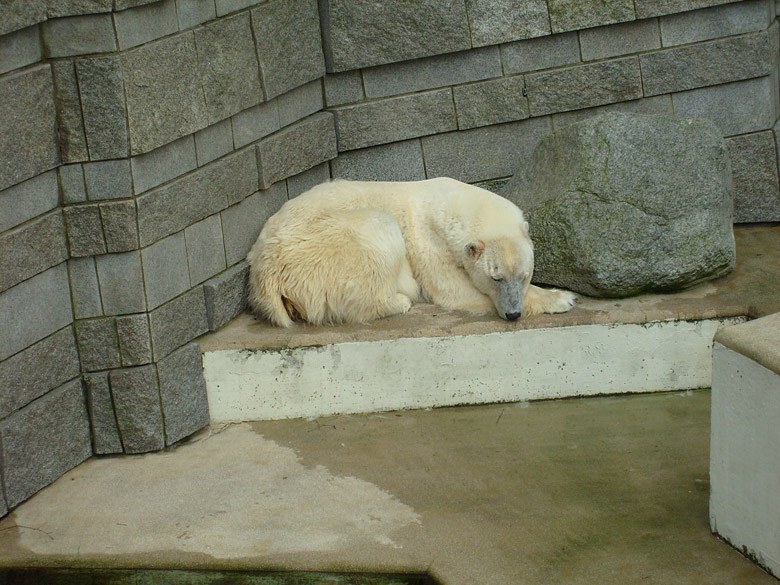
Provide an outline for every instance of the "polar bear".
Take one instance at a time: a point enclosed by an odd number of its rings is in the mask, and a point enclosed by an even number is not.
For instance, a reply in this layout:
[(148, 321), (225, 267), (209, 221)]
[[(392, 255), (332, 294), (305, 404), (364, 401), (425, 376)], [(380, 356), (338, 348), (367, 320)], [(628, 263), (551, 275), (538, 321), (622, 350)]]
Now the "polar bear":
[(411, 182), (368, 182), (337, 180), (321, 184), (289, 201), (267, 221), (247, 257), (250, 266), (249, 301), (252, 310), (279, 326), (288, 327), (299, 320), (314, 324), (337, 323), (362, 323), (408, 311), (414, 302), (425, 300), (447, 308), (476, 313), (497, 312), (500, 317), (510, 321), (527, 314), (567, 312), (577, 301), (573, 292), (531, 286), (534, 262), (533, 247), (522, 212), (513, 203), (486, 190), (447, 177)]

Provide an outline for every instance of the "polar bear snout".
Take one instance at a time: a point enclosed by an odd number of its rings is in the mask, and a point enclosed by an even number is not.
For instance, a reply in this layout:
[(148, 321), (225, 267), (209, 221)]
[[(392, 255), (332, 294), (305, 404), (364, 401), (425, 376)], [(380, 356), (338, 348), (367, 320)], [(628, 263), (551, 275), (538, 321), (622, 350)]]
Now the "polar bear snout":
[(514, 321), (521, 317), (521, 312), (515, 312), (513, 313), (508, 313), (504, 316), (506, 320), (510, 321)]
[(509, 321), (514, 321), (521, 317), (523, 305), (523, 282), (519, 279), (508, 279), (500, 282), (495, 300), (496, 309), (500, 317)]

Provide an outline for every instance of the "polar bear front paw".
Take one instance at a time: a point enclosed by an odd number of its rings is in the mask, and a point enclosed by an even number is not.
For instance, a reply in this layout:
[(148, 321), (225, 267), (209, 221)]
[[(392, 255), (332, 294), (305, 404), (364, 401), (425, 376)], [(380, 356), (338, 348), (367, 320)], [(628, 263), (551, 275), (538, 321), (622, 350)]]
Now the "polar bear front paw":
[(523, 313), (528, 316), (541, 313), (560, 313), (569, 311), (577, 302), (577, 296), (570, 291), (557, 289), (544, 289), (531, 285), (526, 295), (526, 300)]

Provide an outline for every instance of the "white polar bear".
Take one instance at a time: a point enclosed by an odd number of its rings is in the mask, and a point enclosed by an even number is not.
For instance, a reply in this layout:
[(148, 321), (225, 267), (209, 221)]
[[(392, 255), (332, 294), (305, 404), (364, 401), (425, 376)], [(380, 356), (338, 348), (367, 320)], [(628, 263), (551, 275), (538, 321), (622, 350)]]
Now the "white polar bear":
[(247, 257), (250, 266), (249, 301), (254, 311), (279, 326), (290, 327), (296, 319), (315, 324), (347, 322), (360, 323), (408, 311), (415, 301), (426, 300), (446, 308), (484, 314), (496, 310), (501, 318), (513, 321), (522, 315), (568, 311), (576, 303), (576, 296), (568, 291), (542, 289), (530, 284), (533, 271), (533, 247), (522, 212), (512, 202), (483, 189), (445, 177), (415, 182), (358, 182), (337, 180), (319, 185), (285, 204), (266, 223)]

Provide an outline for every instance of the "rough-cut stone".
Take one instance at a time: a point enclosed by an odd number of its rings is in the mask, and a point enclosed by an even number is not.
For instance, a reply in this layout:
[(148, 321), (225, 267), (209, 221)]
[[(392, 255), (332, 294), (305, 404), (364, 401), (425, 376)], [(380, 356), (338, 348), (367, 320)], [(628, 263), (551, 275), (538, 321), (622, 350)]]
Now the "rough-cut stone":
[(19, 225), (28, 220), (54, 209), (59, 204), (59, 196), (56, 171), (52, 170), (4, 190), (0, 191), (0, 232), (7, 230)]
[(90, 257), (74, 258), (69, 260), (68, 265), (70, 283), (75, 319), (83, 319), (103, 315), (100, 292), (94, 258)]
[(0, 35), (4, 35), (11, 32), (31, 26), (46, 20), (47, 14), (47, 4), (46, 0), (6, 0), (0, 4)]
[(287, 200), (286, 184), (280, 181), (267, 190), (258, 192), (238, 204), (234, 205), (222, 212), (221, 216), (227, 264), (230, 266), (244, 259), (257, 238), (263, 225)]
[(116, 315), (140, 312), (146, 310), (146, 304), (140, 256), (139, 251), (109, 254), (98, 256), (96, 260), (103, 306), (103, 310), (106, 315)]
[(106, 253), (106, 249), (103, 234), (98, 204), (68, 206), (64, 210), (70, 253), (72, 257), (87, 256)]
[(253, 6), (264, 0), (216, 0), (216, 10), (218, 16), (223, 16), (232, 12)]
[(639, 62), (636, 57), (630, 57), (530, 74), (525, 76), (531, 115), (534, 116), (607, 104), (622, 101), (637, 99), (643, 96)]
[(171, 445), (199, 430), (209, 423), (209, 413), (205, 379), (203, 373), (201, 351), (197, 343), (189, 343), (158, 362), (157, 366), (162, 407), (165, 423), (165, 433), (166, 445)]
[(338, 148), (340, 152), (428, 135), (456, 130), (456, 119), (451, 89), (442, 89), (337, 108), (333, 110), (335, 115), (338, 138)]
[(18, 411), (0, 423), (0, 441), (2, 445), (2, 474), (5, 487), (5, 495), (9, 507), (14, 507), (92, 455), (88, 418), (81, 383), (78, 379), (63, 385)]
[(249, 270), (248, 265), (245, 261), (237, 264), (204, 284), (204, 290), (209, 331), (214, 331), (244, 311), (247, 305), (247, 282)]
[(663, 45), (667, 47), (762, 30), (770, 24), (769, 17), (765, 0), (754, 0), (746, 2), (740, 2), (705, 9), (686, 12), (660, 18), (660, 28)]
[(113, 0), (48, 0), (47, 5), (47, 12), (49, 19), (77, 15), (112, 12)]
[(52, 62), (52, 68), (55, 90), (55, 100), (57, 119), (57, 124), (62, 161), (66, 163), (79, 162), (88, 160), (88, 154), (86, 137), (75, 67), (74, 62), (69, 60), (62, 60)]
[(202, 166), (219, 158), (231, 152), (234, 146), (231, 120), (227, 119), (215, 124), (195, 133), (194, 138), (197, 162), (197, 166)]
[(405, 0), (388, 0), (381, 2), (370, 0), (330, 0), (322, 4), (322, 21), (325, 52), (329, 72), (336, 72), (470, 49), (471, 41), (465, 2), (441, 2), (437, 0), (425, 0), (417, 2), (409, 2)]
[(63, 203), (77, 203), (87, 201), (86, 186), (83, 171), (83, 167), (80, 163), (71, 165), (63, 165), (58, 168), (59, 182), (62, 195)]
[(240, 148), (260, 139), (280, 129), (280, 119), (277, 99), (254, 106), (237, 114), (231, 118), (235, 148)]
[(216, 10), (213, 2), (205, 2), (202, 0), (176, 0), (176, 4), (179, 26), (179, 30), (184, 30), (215, 19), (216, 17)]
[(570, 32), (511, 43), (501, 46), (501, 56), (505, 74), (522, 73), (576, 63), (580, 61), (580, 50), (577, 32)]
[(104, 370), (119, 367), (121, 363), (115, 321), (112, 317), (81, 320), (75, 321), (75, 328), (82, 368), (86, 371), (93, 371)]
[(661, 43), (658, 22), (654, 19), (644, 20), (582, 30), (579, 33), (582, 57), (584, 61), (596, 60), (661, 48)]
[(458, 127), (462, 130), (476, 127), (520, 120), (528, 117), (528, 102), (524, 96), (525, 84), (522, 76), (514, 76), (465, 85), (453, 88), (453, 94), (458, 120)]
[(14, 185), (59, 165), (60, 157), (57, 143), (56, 120), (52, 73), (49, 65), (43, 65), (0, 78), (0, 190)]
[(43, 27), (44, 35), (44, 43), (49, 57), (64, 57), (116, 51), (117, 41), (111, 14), (96, 14), (49, 20)]
[(109, 372), (104, 372), (84, 374), (84, 379), (91, 430), (94, 450), (96, 454), (112, 454), (123, 453), (122, 445), (113, 404), (109, 382)]
[(190, 281), (187, 263), (187, 256), (184, 232), (179, 232), (155, 243), (141, 251), (146, 292), (149, 309), (153, 309), (182, 293), (190, 288)]
[(286, 180), (288, 197), (290, 199), (299, 195), (319, 184), (329, 181), (331, 177), (329, 163), (325, 162), (308, 170), (291, 177)]
[(730, 158), (735, 190), (734, 205), (734, 223), (755, 222), (773, 222), (780, 221), (780, 186), (778, 182), (778, 167), (773, 134), (770, 130), (757, 133), (733, 137), (726, 140)]
[(320, 111), (323, 109), (323, 99), (322, 82), (318, 79), (281, 95), (277, 98), (280, 120), (280, 126), (284, 127), (294, 123), (305, 117)]
[(360, 101), (365, 97), (361, 72), (358, 70), (326, 75), (324, 81), (325, 101), (329, 107)]
[(263, 74), (263, 82), (268, 99), (279, 95), (324, 75), (325, 67), (317, 4), (316, 0), (276, 0), (264, 4), (251, 11), (257, 49)]
[(689, 11), (712, 6), (730, 3), (736, 0), (635, 0), (636, 14), (637, 18), (640, 19), (670, 14)]
[(213, 276), (226, 268), (223, 239), (220, 216), (216, 214), (185, 229), (187, 263), (189, 267), (189, 274), (192, 285), (196, 285)]
[(557, 131), (541, 142), (525, 168), (519, 168), (515, 178), (501, 193), (526, 211), (536, 251), (534, 281), (565, 287), (591, 296), (627, 296), (646, 291), (669, 291), (729, 273), (734, 267), (735, 252), (732, 228), (733, 191), (728, 156), (721, 135), (710, 122), (703, 120), (677, 120), (665, 117), (612, 114), (589, 119)]
[(718, 40), (648, 53), (639, 56), (645, 96), (657, 95), (763, 76), (768, 74), (772, 65), (772, 59), (767, 32)]
[[(161, 0), (114, 0), (114, 11), (121, 11), (158, 2)], [(88, 1), (90, 0), (83, 0)]]
[(187, 136), (142, 155), (131, 158), (134, 193), (139, 194), (149, 190), (196, 168), (195, 139), (191, 136)]
[(419, 139), (414, 139), (358, 150), (354, 150), (340, 154), (331, 164), (334, 178), (357, 180), (396, 181), (413, 181), (425, 179), (425, 166), (423, 162), (422, 150)]
[(130, 200), (124, 201), (115, 201), (98, 204), (102, 222), (107, 253), (125, 252), (139, 248), (135, 201)]
[(575, 30), (616, 23), (630, 21), (635, 19), (634, 0), (548, 0), (550, 19), (553, 33)]
[(152, 311), (149, 315), (149, 320), (154, 360), (158, 361), (177, 348), (208, 331), (208, 324), (203, 287), (197, 287)]
[(85, 163), (83, 167), (88, 199), (92, 201), (131, 197), (133, 192), (130, 162), (125, 159)]
[(33, 26), (5, 35), (0, 36), (0, 75), (35, 63), (43, 59), (43, 49), (38, 27)]
[(665, 95), (612, 104), (579, 110), (564, 112), (552, 115), (553, 128), (557, 129), (588, 118), (612, 112), (636, 114), (656, 114), (670, 116), (674, 116), (671, 96)]
[(295, 124), (261, 141), (257, 146), (257, 161), (261, 188), (268, 188), (274, 183), (301, 172), (337, 156), (336, 137), (332, 113), (320, 113)]
[(155, 367), (150, 365), (112, 370), (108, 375), (122, 444), (126, 453), (141, 453), (160, 449), (165, 446), (162, 414), (160, 404), (160, 397)]
[(33, 401), (50, 390), (78, 376), (80, 372), (78, 355), (74, 335), (71, 327), (66, 327), (0, 363), (0, 420)]
[(125, 367), (141, 365), (151, 363), (152, 357), (151, 339), (147, 313), (128, 315), (117, 317), (116, 322), (122, 365)]
[(474, 47), (496, 44), (546, 35), (551, 32), (546, 0), (527, 0), (523, 2), (518, 2), (511, 0), (466, 0), (472, 43)]
[(114, 14), (115, 25), (120, 49), (124, 50), (135, 47), (178, 31), (178, 20), (174, 0), (164, 0), (161, 2), (155, 1), (146, 6), (134, 9), (120, 11)]

